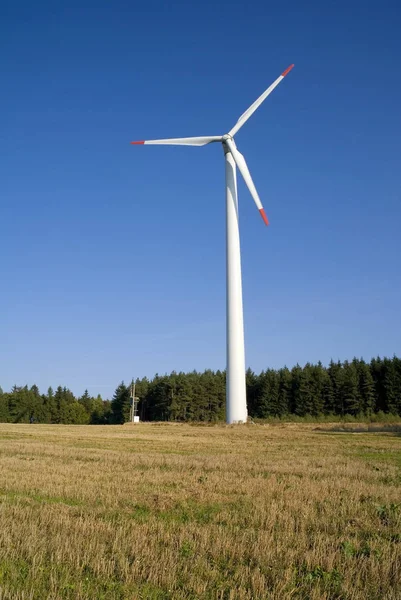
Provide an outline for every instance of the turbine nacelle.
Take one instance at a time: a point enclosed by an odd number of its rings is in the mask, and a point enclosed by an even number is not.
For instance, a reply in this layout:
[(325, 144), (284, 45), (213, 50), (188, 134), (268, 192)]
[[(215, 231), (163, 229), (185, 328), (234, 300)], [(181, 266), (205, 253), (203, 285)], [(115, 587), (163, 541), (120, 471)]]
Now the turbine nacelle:
[(234, 136), (241, 128), (268, 96), (292, 69), (295, 66), (292, 64), (277, 78), (245, 112), (241, 115), (233, 128), (227, 133), (222, 136), (209, 136), (152, 140), (147, 140), (132, 142), (130, 144), (139, 145), (174, 145), (197, 146), (203, 146), (212, 143), (219, 142), (223, 144), (225, 154), (231, 153), (237, 167), (240, 172), (259, 211), (266, 225), (269, 224), (261, 201), (252, 179), (244, 157), (238, 150), (234, 140)]

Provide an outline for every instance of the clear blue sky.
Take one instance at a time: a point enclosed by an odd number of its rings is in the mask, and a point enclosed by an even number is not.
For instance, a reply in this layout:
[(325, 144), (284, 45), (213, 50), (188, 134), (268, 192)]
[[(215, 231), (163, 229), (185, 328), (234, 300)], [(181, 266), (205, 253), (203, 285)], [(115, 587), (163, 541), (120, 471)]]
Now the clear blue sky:
[(266, 2), (210, 1), (194, 2), (128, 1), (2, 2), (0, 8), (0, 283), (0, 383), (5, 390), (16, 384), (66, 385), (79, 395), (86, 389), (110, 397), (119, 381), (160, 372), (225, 367), (225, 287), (224, 160), (220, 145), (201, 148), (134, 147), (129, 140), (164, 137), (221, 134), (229, 130), (243, 111), (293, 61), (296, 66), (235, 138), (246, 159), (272, 225), (266, 229), (243, 183), (239, 183), (247, 364), (255, 370), (312, 361), (401, 354), (401, 201), (401, 80), (400, 3), (393, 1)]

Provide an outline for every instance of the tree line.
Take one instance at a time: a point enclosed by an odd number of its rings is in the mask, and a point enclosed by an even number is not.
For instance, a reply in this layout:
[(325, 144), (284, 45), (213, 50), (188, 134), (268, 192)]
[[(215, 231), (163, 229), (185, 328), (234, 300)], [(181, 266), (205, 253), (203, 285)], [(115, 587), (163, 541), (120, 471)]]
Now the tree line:
[[(286, 367), (278, 370), (268, 369), (256, 375), (250, 368), (246, 373), (248, 414), (252, 418), (264, 419), (274, 417), (285, 419), (286, 416), (309, 417), (332, 416), (336, 418), (350, 416), (368, 417), (378, 413), (383, 413), (401, 416), (401, 359), (395, 356), (391, 358), (373, 358), (370, 363), (355, 358), (351, 361), (337, 362), (331, 361), (327, 368), (320, 363), (315, 365), (308, 363), (303, 367), (297, 365), (290, 369)], [(86, 389), (82, 396), (76, 397), (68, 388), (60, 386), (54, 391), (50, 386), (46, 394), (41, 394), (37, 386), (14, 386), (10, 392), (3, 392), (0, 387), (0, 422), (87, 424), (120, 424), (129, 420), (131, 404), (129, 387), (122, 382), (117, 387), (111, 401), (102, 399), (100, 395), (92, 398)], [(217, 422), (225, 419), (225, 372), (207, 370), (203, 372), (156, 374), (152, 380), (145, 378), (136, 380), (135, 395), (139, 397), (138, 412), (142, 421), (192, 421)]]

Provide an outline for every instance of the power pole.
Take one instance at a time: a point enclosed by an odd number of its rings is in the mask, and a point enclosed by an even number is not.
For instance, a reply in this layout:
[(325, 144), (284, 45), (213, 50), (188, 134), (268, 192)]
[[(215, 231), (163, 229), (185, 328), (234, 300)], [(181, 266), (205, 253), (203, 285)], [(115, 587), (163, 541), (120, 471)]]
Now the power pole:
[(131, 407), (130, 414), (132, 423), (136, 423), (139, 422), (138, 408), (138, 404), (139, 398), (135, 396), (135, 393), (136, 385), (133, 378), (132, 380), (130, 389)]

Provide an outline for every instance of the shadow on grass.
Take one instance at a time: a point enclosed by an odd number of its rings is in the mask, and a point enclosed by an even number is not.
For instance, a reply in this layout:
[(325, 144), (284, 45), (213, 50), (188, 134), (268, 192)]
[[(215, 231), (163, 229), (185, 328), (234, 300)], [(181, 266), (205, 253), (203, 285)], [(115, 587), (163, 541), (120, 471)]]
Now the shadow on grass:
[(393, 424), (367, 423), (365, 424), (339, 424), (329, 428), (327, 427), (317, 427), (313, 430), (322, 433), (384, 433), (396, 436), (401, 436), (401, 423)]

